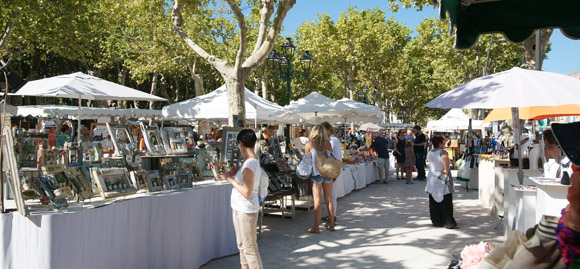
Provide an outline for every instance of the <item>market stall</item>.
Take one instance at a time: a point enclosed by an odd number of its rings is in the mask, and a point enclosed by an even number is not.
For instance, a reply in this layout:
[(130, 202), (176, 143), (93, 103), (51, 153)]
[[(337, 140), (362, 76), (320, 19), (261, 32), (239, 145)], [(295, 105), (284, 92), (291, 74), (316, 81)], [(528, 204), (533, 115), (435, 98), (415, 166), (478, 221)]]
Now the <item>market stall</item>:
[[(231, 162), (236, 153), (226, 147), (222, 148), (221, 161), (215, 151), (195, 150), (192, 127), (150, 125), (143, 123), (122, 120), (114, 122), (100, 123), (103, 134), (94, 137), (103, 140), (78, 143), (71, 142), (70, 134), (52, 135), (51, 131), (58, 127), (53, 123), (40, 129), (4, 128), (2, 153), (5, 167), (4, 178), (5, 182), (3, 207), (17, 209), (19, 213), (2, 214), (1, 226), (5, 244), (2, 250), (3, 267), (36, 267), (117, 268), (131, 264), (146, 267), (152, 264), (174, 267), (198, 267), (213, 258), (237, 253), (232, 226), (229, 201), (231, 186), (204, 179), (215, 177), (217, 162)], [(16, 94), (23, 95), (54, 96), (69, 98), (139, 100), (165, 100), (152, 96), (80, 73), (30, 82)], [(19, 108), (22, 116), (34, 116), (49, 119), (75, 118), (80, 120), (114, 116), (124, 119), (157, 118), (162, 113), (151, 110), (85, 108), (61, 106), (28, 106)], [(145, 247), (144, 242), (162, 242), (158, 245)], [(169, 242), (176, 248), (167, 248), (163, 242)], [(60, 141), (61, 136), (65, 139), (59, 145), (50, 141)], [(112, 93), (108, 87), (118, 90)], [(72, 232), (78, 236), (66, 236)]]
[[(528, 147), (521, 142), (519, 123), (519, 109), (528, 107), (541, 106), (556, 106), (580, 104), (580, 95), (577, 90), (580, 86), (580, 80), (563, 75), (547, 72), (514, 68), (506, 71), (473, 80), (445, 93), (429, 102), (426, 106), (437, 108), (500, 108), (511, 107), (512, 118), (516, 124), (514, 131), (515, 143), (518, 148), (515, 155), (519, 157), (517, 169), (504, 168), (503, 190), (504, 216), (508, 220), (505, 224), (508, 231), (514, 229), (519, 226), (514, 221), (523, 219), (518, 213), (517, 206), (523, 204), (516, 201), (517, 194), (512, 185), (524, 187), (533, 183), (529, 181), (528, 177), (534, 175), (534, 170), (524, 170), (523, 153)], [(501, 189), (496, 190), (500, 184), (492, 187), (492, 179), (490, 178), (485, 180), (488, 184), (485, 197), (480, 197), (486, 206), (495, 202), (495, 193), (502, 193)], [(558, 204), (558, 199), (547, 199), (545, 195), (542, 204)], [(542, 215), (536, 215), (536, 221)], [(493, 169), (499, 169), (495, 164)], [(525, 196), (521, 193), (521, 200)], [(525, 195), (529, 199), (529, 193)], [(550, 210), (544, 210), (543, 214)]]
[(61, 211), (37, 213), (25, 217), (15, 212), (0, 215), (0, 228), (2, 232), (2, 250), (0, 257), (3, 268), (147, 268), (155, 267), (174, 268), (197, 268), (212, 259), (238, 253), (232, 224), (230, 202), (231, 188), (230, 184), (210, 183), (198, 185), (197, 189), (181, 190), (161, 193), (153, 195), (138, 194), (111, 201), (102, 200), (70, 207)]

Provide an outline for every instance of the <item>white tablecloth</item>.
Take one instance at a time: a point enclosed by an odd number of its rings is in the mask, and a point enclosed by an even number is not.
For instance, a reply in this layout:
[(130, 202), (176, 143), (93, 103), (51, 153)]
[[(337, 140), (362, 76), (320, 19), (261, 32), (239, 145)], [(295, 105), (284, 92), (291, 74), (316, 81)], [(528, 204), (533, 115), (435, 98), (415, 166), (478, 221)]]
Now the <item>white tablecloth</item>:
[(366, 184), (368, 185), (372, 183), (376, 180), (378, 179), (378, 170), (377, 170), (374, 162), (370, 162), (365, 164), (366, 170)]
[[(343, 167), (343, 170), (341, 176), (343, 179), (344, 195), (348, 194), (354, 190), (355, 188), (355, 181), (353, 177), (352, 166), (353, 165), (347, 165)], [(342, 197), (343, 196), (338, 196), (338, 197)]]
[(367, 186), (366, 179), (366, 166), (363, 164), (356, 164), (350, 169), (352, 169), (352, 173), (355, 183), (355, 189), (359, 190)]
[(346, 195), (348, 193), (346, 193), (344, 184), (345, 178), (345, 171), (348, 170), (347, 168), (343, 166), (341, 174), (338, 176), (336, 180), (333, 184), (333, 191), (336, 195), (336, 197), (342, 197)]
[(211, 259), (237, 253), (230, 204), (231, 185), (209, 186), (195, 190), (185, 190), (126, 200), (98, 208), (76, 212), (64, 213), (60, 212), (46, 213), (24, 217), (16, 213), (12, 213), (0, 215), (0, 226), (2, 233), (0, 260), (2, 268), (173, 268), (197, 268)]

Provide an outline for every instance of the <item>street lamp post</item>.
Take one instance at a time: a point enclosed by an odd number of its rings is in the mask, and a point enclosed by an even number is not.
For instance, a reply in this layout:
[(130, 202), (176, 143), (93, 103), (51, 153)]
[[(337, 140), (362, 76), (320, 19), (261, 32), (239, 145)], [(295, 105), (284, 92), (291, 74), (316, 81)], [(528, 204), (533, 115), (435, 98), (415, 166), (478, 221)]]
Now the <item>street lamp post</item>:
[[(268, 64), (274, 78), (286, 82), (287, 95), (286, 104), (289, 105), (291, 98), (291, 82), (293, 78), (301, 79), (303, 80), (308, 78), (311, 70), (313, 60), (313, 56), (307, 50), (300, 58), (302, 70), (295, 69), (292, 65), (292, 61), (296, 53), (296, 48), (292, 42), (291, 38), (287, 38), (282, 45), (282, 56), (275, 50), (272, 51), (267, 58)], [(285, 132), (286, 140), (286, 148), (288, 148), (290, 143), (290, 125), (287, 123)]]

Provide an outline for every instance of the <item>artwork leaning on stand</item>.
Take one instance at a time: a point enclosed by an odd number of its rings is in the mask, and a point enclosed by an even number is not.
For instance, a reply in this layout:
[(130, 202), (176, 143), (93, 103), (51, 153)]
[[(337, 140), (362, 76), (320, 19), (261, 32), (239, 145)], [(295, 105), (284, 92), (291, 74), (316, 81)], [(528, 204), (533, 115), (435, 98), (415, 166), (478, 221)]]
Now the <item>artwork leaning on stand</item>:
[(217, 156), (217, 152), (215, 151), (199, 150), (197, 156), (198, 167), (199, 167), (201, 174), (202, 177), (213, 177), (214, 175), (212, 171), (211, 164), (212, 162), (216, 162), (218, 161)]
[(93, 195), (92, 189), (89, 184), (89, 183), (83, 174), (80, 167), (70, 167), (66, 169), (65, 168), (64, 172), (68, 179), (75, 195), (77, 201), (82, 201), (86, 199), (90, 199)]
[(159, 172), (158, 170), (154, 170), (152, 171), (147, 171), (146, 174), (147, 183), (149, 184), (149, 188), (151, 192), (154, 192), (163, 190), (163, 181), (160, 177)]
[(157, 125), (146, 126), (141, 121), (140, 125), (143, 133), (145, 145), (146, 146), (148, 155), (152, 156), (156, 156), (165, 155), (165, 150), (162, 141), (162, 136)]
[(127, 195), (136, 193), (137, 189), (131, 184), (130, 179), (128, 172), (126, 168), (102, 168), (98, 169), (92, 169), (92, 175), (93, 179), (96, 183), (100, 193), (103, 198), (110, 198), (114, 197)]
[(46, 165), (42, 167), (42, 176), (40, 176), (40, 180), (43, 186), (43, 187), (49, 198), (53, 207), (57, 209), (68, 207), (68, 203), (67, 200), (72, 198), (74, 195), (69, 183), (69, 181), (64, 172), (65, 169), (63, 165)]
[(167, 157), (169, 158), (161, 158), (160, 161), (161, 169), (161, 173), (163, 180), (165, 184), (165, 188), (169, 190), (172, 189), (177, 189), (181, 187), (177, 180), (178, 170), (176, 165), (173, 161), (173, 158)]
[(137, 193), (151, 192), (150, 187), (147, 181), (147, 179), (146, 172), (141, 170), (142, 171), (131, 171), (130, 174), (131, 180), (134, 187), (138, 189)]
[(165, 147), (165, 151), (169, 154), (177, 155), (182, 154), (188, 154), (188, 145), (187, 141), (188, 139), (186, 135), (186, 130), (180, 127), (164, 127), (161, 132), (162, 136), (163, 143)]

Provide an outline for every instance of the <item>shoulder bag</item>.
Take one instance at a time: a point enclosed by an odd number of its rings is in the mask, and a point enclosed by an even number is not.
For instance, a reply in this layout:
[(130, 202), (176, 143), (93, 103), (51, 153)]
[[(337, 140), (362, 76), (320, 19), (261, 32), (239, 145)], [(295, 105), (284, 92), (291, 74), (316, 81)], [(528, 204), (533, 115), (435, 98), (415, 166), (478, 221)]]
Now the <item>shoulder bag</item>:
[(319, 171), (321, 175), (327, 178), (335, 179), (341, 174), (342, 170), (343, 163), (334, 157), (334, 155), (329, 151), (326, 152), (330, 154), (324, 154), (317, 156), (317, 166)]
[(309, 179), (311, 175), (313, 170), (312, 163), (312, 155), (313, 151), (308, 152), (310, 153), (305, 154), (299, 164), (297, 165), (296, 170), (296, 174), (298, 178), (303, 179)]

